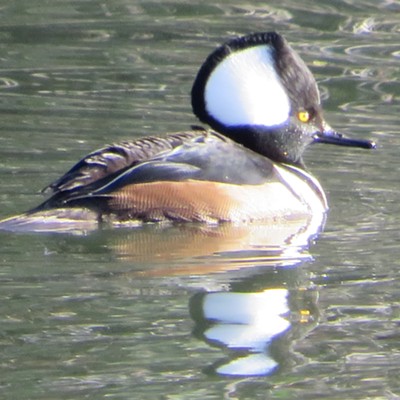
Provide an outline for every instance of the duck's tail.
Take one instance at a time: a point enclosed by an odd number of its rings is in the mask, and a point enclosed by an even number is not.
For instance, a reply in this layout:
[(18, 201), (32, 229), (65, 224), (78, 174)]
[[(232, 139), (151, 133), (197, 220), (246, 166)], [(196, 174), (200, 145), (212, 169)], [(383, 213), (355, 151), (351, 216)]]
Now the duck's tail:
[(92, 210), (77, 208), (60, 208), (58, 209), (52, 209), (34, 212), (29, 212), (8, 218), (0, 221), (0, 231), (19, 232), (23, 233), (32, 232), (38, 232), (82, 234), (98, 229), (99, 225), (98, 214)]

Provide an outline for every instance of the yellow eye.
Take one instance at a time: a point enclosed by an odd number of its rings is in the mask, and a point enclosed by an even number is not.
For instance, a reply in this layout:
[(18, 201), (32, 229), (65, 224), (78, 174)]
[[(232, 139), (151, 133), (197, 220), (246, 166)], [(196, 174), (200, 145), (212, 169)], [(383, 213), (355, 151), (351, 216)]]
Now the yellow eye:
[(310, 118), (311, 117), (309, 112), (305, 110), (300, 110), (302, 111), (298, 111), (297, 116), (297, 117), (301, 122), (305, 123), (309, 122)]

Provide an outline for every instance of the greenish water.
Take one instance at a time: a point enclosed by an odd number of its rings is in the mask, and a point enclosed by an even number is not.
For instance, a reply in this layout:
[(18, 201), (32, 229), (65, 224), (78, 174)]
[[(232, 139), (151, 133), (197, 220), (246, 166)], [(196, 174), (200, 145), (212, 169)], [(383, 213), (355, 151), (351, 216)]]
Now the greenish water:
[[(112, 142), (141, 136), (183, 130), (197, 122), (191, 112), (189, 95), (192, 80), (203, 60), (215, 46), (230, 37), (254, 31), (280, 30), (310, 65), (319, 82), (327, 120), (336, 129), (351, 136), (376, 139), (379, 148), (374, 152), (319, 146), (309, 149), (306, 164), (328, 193), (330, 210), (324, 231), (310, 247), (278, 258), (273, 246), (265, 249), (270, 240), (257, 231), (230, 232), (183, 227), (168, 228), (149, 226), (144, 229), (97, 232), (84, 237), (64, 235), (21, 235), (0, 233), (0, 390), (4, 399), (138, 398), (143, 399), (267, 398), (394, 399), (400, 395), (398, 373), (400, 366), (399, 199), (398, 116), (400, 112), (399, 60), (400, 5), (395, 1), (250, 1), (192, 2), (176, 1), (39, 1), (3, 2), (0, 8), (0, 100), (1, 122), (0, 148), (1, 218), (24, 211), (42, 200), (38, 192), (87, 152)], [(282, 288), (283, 298), (263, 299), (263, 320), (219, 321), (207, 319), (207, 293), (262, 293), (267, 296)], [(259, 338), (248, 345), (233, 346), (215, 339), (218, 328), (238, 329), (245, 328), (244, 338)], [(228, 377), (227, 368), (247, 360), (247, 365), (264, 367), (259, 376)], [(228, 298), (226, 313), (241, 306)], [(289, 327), (279, 332), (282, 314)]]

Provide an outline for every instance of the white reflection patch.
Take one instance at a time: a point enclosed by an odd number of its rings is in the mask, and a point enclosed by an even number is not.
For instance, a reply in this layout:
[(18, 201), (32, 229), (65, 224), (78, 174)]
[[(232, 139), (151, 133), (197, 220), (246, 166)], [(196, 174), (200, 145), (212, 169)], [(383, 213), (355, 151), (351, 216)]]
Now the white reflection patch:
[(235, 52), (226, 57), (212, 72), (205, 87), (205, 99), (207, 111), (217, 120), (227, 126), (248, 125), (260, 125), (269, 126), (280, 125), (288, 119), (290, 110), (290, 101), (275, 69), (271, 46), (266, 45), (261, 45)]

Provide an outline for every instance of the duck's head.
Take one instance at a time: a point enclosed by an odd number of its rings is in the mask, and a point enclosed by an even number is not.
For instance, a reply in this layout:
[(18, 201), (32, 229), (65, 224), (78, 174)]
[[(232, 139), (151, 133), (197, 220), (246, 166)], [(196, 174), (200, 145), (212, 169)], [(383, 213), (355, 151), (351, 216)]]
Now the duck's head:
[(303, 61), (282, 36), (274, 32), (253, 34), (231, 40), (210, 54), (200, 69), (194, 83), (192, 90), (192, 108), (197, 117), (217, 131), (253, 150), (273, 160), (302, 166), (302, 155), (307, 145), (315, 142), (367, 148), (376, 147), (372, 141), (347, 139), (332, 129), (325, 121), (323, 117), (318, 88), (314, 76)]

